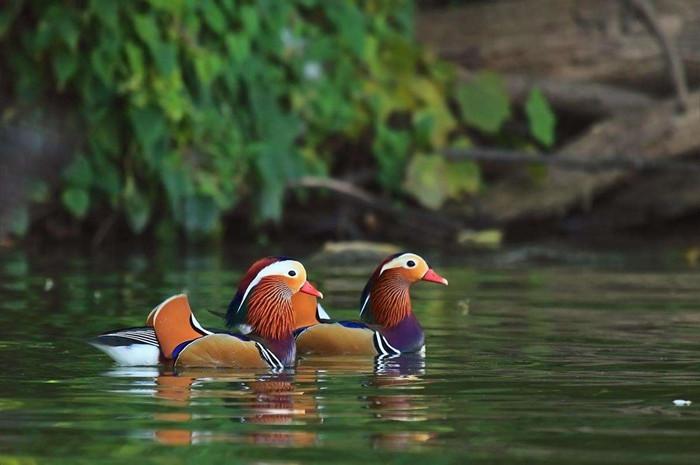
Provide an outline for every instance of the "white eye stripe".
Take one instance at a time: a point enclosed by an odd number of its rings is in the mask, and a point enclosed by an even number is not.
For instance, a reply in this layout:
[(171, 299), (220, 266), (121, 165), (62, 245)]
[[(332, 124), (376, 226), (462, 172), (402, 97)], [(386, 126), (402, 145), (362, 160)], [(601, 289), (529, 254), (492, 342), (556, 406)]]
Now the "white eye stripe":
[[(391, 260), (384, 265), (381, 269), (379, 274), (381, 275), (386, 270), (395, 268), (404, 267), (411, 268), (415, 267), (422, 259), (418, 256), (412, 253), (405, 253)], [(411, 259), (414, 263), (413, 267), (408, 267), (407, 263)]]
[(273, 263), (267, 266), (260, 271), (246, 289), (237, 311), (240, 311), (241, 308), (251, 290), (265, 277), (279, 275), (286, 276), (290, 270), (296, 271), (300, 278), (306, 280), (306, 274), (303, 265), (299, 262), (292, 260), (285, 260)]

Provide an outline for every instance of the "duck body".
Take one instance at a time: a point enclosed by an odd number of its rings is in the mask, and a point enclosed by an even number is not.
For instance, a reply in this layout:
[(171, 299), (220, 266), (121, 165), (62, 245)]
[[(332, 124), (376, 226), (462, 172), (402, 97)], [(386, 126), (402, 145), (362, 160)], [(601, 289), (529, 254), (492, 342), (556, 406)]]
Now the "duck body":
[(370, 325), (360, 321), (323, 322), (295, 331), (297, 349), (300, 354), (348, 355), (371, 355), (378, 356), (397, 355), (403, 353), (421, 352), (425, 348), (423, 331), (416, 317), (412, 315), (399, 324), (390, 328), (385, 328), (375, 325)]
[(170, 361), (177, 367), (215, 367), (280, 369), (295, 364), (296, 348), (294, 336), (292, 296), (298, 292), (305, 292), (317, 297), (323, 296), (306, 281), (306, 273), (301, 263), (282, 257), (269, 257), (253, 264), (244, 277), (232, 302), (233, 312), (230, 316), (232, 321), (248, 329), (249, 334), (236, 334), (220, 330), (213, 331), (205, 329), (198, 323), (191, 310), (186, 295), (173, 296), (156, 307), (149, 315), (146, 327), (130, 328), (108, 332), (97, 337), (91, 343), (123, 365), (151, 365)]
[(295, 330), (297, 349), (300, 354), (392, 356), (404, 353), (424, 352), (425, 342), (424, 331), (412, 310), (409, 289), (413, 283), (422, 280), (447, 285), (447, 281), (432, 270), (422, 258), (412, 253), (400, 253), (388, 257), (380, 263), (370, 278), (362, 293), (360, 314), (362, 321), (319, 321), (315, 324)]

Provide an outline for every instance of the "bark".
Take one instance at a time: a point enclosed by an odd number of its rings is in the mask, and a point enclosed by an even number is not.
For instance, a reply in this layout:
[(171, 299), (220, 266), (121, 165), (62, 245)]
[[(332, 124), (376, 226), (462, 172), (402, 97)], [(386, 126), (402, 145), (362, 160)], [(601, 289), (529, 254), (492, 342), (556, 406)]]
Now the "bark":
[[(572, 80), (614, 83), (642, 88), (658, 87), (658, 83), (670, 84), (664, 53), (656, 37), (650, 33), (643, 17), (628, 2), (604, 0), (501, 0), (495, 1), (473, 2), (450, 8), (422, 12), (418, 17), (417, 32), (420, 40), (436, 49), (440, 55), (471, 69), (489, 68), (506, 73), (533, 74)], [(678, 46), (680, 56), (687, 69), (691, 83), (700, 80), (700, 4), (699, 0), (657, 0), (655, 4), (658, 27)]]
[(686, 172), (674, 171), (652, 173), (637, 177), (608, 197), (590, 213), (574, 222), (576, 229), (580, 231), (612, 231), (635, 227), (653, 223), (660, 223), (685, 217), (700, 211), (700, 186), (697, 176), (690, 175)]

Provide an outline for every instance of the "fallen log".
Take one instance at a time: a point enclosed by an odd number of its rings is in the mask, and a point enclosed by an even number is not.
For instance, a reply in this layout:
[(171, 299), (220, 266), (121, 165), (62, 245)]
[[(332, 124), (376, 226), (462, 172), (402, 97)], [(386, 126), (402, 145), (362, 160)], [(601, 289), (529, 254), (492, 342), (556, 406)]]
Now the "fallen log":
[[(345, 180), (312, 176), (303, 176), (292, 181), (287, 185), (287, 189), (317, 189), (326, 190), (349, 200), (362, 207), (346, 211), (341, 207), (334, 212), (336, 219), (327, 223), (345, 222), (342, 217), (342, 213), (355, 214), (372, 214), (363, 218), (358, 218), (349, 223), (372, 223), (370, 229), (382, 229), (386, 235), (404, 240), (422, 241), (427, 243), (440, 244), (452, 242), (465, 227), (460, 218), (450, 217), (440, 213), (423, 210), (406, 205), (401, 205), (373, 194)], [(315, 217), (314, 221), (318, 222), (318, 213), (315, 211), (310, 214)], [(301, 217), (297, 214), (297, 220)]]
[[(688, 96), (688, 111), (677, 113), (677, 100), (669, 99), (646, 111), (623, 114), (594, 125), (579, 138), (561, 148), (558, 153), (590, 162), (619, 154), (636, 154), (642, 161), (672, 158), (700, 149), (700, 138), (697, 133), (700, 126), (700, 92), (694, 92)], [(576, 208), (587, 209), (594, 197), (619, 182), (635, 170), (627, 169), (614, 169), (598, 172), (579, 172), (552, 166), (543, 180), (534, 180), (529, 177), (507, 178), (495, 184), (477, 199), (478, 209), (488, 221), (501, 224), (528, 219), (542, 219), (560, 216)]]
[(654, 172), (635, 177), (615, 192), (608, 196), (590, 212), (570, 222), (569, 228), (578, 232), (608, 232), (632, 228), (649, 224), (661, 223), (686, 217), (700, 211), (700, 184), (697, 177), (683, 172)]
[[(650, 33), (644, 18), (628, 2), (603, 0), (501, 0), (495, 1), (470, 2), (448, 8), (425, 10), (418, 15), (416, 28), (419, 40), (435, 49), (440, 55), (469, 69), (493, 69), (504, 73), (533, 74), (579, 81), (593, 81), (613, 83), (638, 89), (671, 89), (665, 52), (659, 45), (657, 38)], [(654, 2), (656, 22), (665, 35), (675, 42), (691, 83), (700, 81), (700, 9), (696, 0), (659, 0)]]

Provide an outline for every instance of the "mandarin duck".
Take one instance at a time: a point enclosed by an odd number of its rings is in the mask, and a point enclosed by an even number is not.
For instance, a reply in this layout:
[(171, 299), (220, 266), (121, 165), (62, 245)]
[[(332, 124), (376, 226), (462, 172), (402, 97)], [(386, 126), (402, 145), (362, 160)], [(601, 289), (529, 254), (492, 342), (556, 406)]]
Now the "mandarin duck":
[(202, 327), (192, 314), (186, 295), (176, 295), (161, 303), (148, 315), (146, 327), (128, 328), (104, 333), (90, 342), (122, 365), (151, 365), (172, 360), (176, 366), (191, 366), (257, 368), (279, 368), (293, 366), (295, 359), (294, 321), (293, 298), (299, 293), (310, 294), (315, 299), (323, 295), (306, 280), (306, 270), (300, 262), (284, 257), (269, 257), (257, 261), (250, 267), (242, 279), (229, 309), (232, 323), (246, 329), (246, 334), (235, 334), (222, 330), (209, 330)]
[[(360, 305), (360, 313), (361, 321), (335, 321), (318, 318), (312, 320), (312, 305), (307, 303), (299, 313), (305, 315), (305, 321), (313, 320), (305, 326), (299, 325), (295, 331), (297, 350), (300, 354), (349, 355), (368, 355), (391, 356), (403, 353), (422, 352), (425, 347), (423, 330), (412, 310), (409, 288), (415, 282), (426, 281), (447, 285), (448, 281), (436, 273), (421, 256), (411, 253), (398, 253), (388, 257), (379, 264), (369, 279), (362, 293)], [(303, 296), (304, 300), (314, 300), (312, 296)]]

